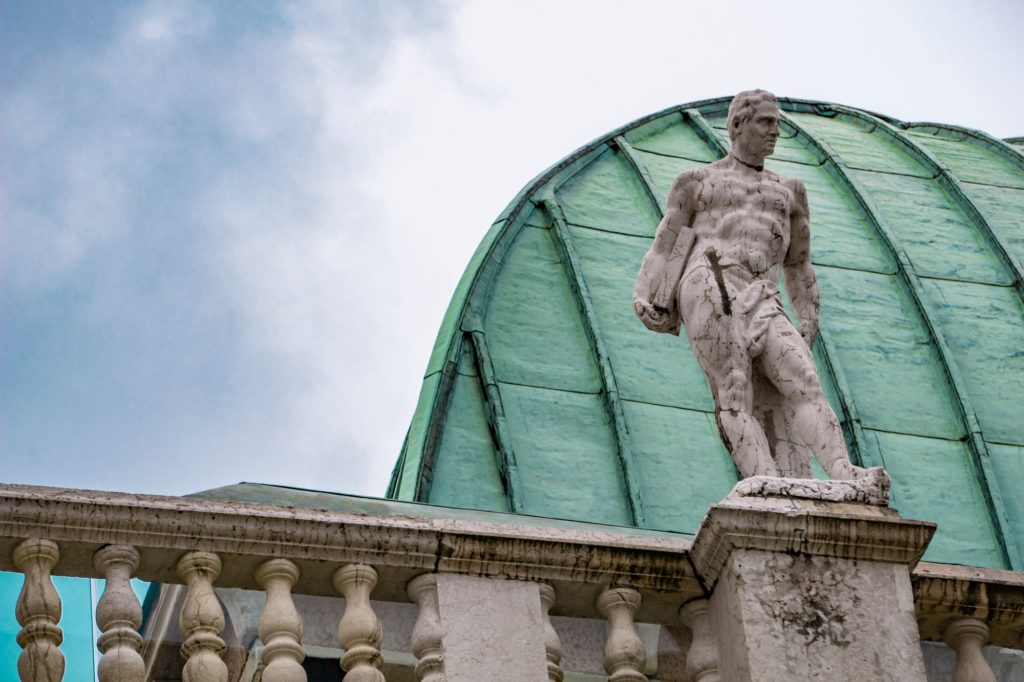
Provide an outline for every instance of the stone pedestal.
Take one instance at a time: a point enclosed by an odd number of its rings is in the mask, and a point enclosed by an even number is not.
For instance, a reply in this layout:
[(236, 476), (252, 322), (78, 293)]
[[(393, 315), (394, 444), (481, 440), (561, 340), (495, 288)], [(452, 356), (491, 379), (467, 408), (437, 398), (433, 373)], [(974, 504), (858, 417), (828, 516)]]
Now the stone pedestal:
[(935, 529), (935, 524), (906, 520), (887, 507), (887, 479), (875, 494), (865, 494), (864, 485), (833, 481), (787, 483), (783, 478), (763, 486), (748, 478), (721, 503), (712, 507), (698, 532), (691, 551), (692, 561), (710, 593), (712, 624), (718, 636), (721, 679), (733, 682), (782, 682), (818, 680), (833, 682), (926, 682), (909, 571), (920, 558)]

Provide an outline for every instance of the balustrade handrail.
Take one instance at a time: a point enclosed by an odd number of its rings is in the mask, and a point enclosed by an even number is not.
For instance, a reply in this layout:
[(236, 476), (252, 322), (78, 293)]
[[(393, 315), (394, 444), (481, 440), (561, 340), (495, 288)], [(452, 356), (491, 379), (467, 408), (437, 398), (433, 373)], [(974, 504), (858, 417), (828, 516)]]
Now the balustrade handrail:
[[(666, 625), (688, 624), (701, 644), (688, 667), (693, 672), (716, 670), (717, 650), (708, 620), (708, 591), (696, 575), (689, 540), (682, 535), (538, 519), (474, 512), (389, 501), (383, 506), (389, 513), (361, 513), (192, 497), (172, 497), (0, 484), (0, 570), (24, 572), (26, 581), (15, 612), (21, 625), (19, 671), (22, 679), (61, 679), (65, 663), (61, 652), (60, 603), (49, 577), (57, 575), (107, 579), (96, 613), (102, 657), (98, 670), (101, 682), (145, 679), (149, 663), (142, 658), (141, 609), (128, 583), (130, 576), (151, 582), (186, 585), (179, 624), (187, 674), (195, 680), (224, 682), (228, 672), (222, 660), (224, 616), (213, 589), (225, 587), (266, 591), (267, 599), (260, 622), (264, 681), (302, 679), (302, 624), (291, 595), (345, 596), (345, 610), (338, 627), (342, 667), (360, 681), (381, 682), (381, 627), (370, 600), (414, 602), (420, 608), (412, 639), (419, 680), (443, 680), (437, 593), (439, 573), (532, 582), (545, 625), (542, 652), (549, 682), (561, 681), (560, 645), (549, 614), (609, 620), (604, 666), (614, 680), (643, 680), (644, 647), (633, 628), (636, 621)], [(1024, 573), (919, 562), (911, 573), (921, 639), (944, 640), (957, 651), (958, 670), (988, 670), (980, 650), (984, 644), (1024, 648)]]
[(216, 586), (260, 589), (255, 577), (257, 565), (270, 558), (286, 558), (298, 564), (301, 574), (292, 591), (297, 594), (336, 595), (331, 575), (338, 566), (353, 563), (372, 565), (380, 575), (373, 599), (407, 602), (406, 583), (421, 572), (446, 572), (567, 584), (567, 588), (552, 611), (556, 614), (600, 618), (594, 603), (598, 589), (611, 583), (626, 584), (651, 593), (637, 617), (649, 622), (673, 623), (681, 602), (704, 595), (687, 556), (690, 542), (681, 536), (634, 535), (600, 530), (602, 526), (563, 528), (428, 517), (407, 513), (383, 516), (291, 507), (272, 504), (0, 484), (0, 570), (17, 571), (11, 558), (14, 545), (28, 537), (44, 538), (61, 544), (61, 555), (53, 575), (103, 578), (93, 564), (92, 554), (104, 545), (131, 545), (142, 555), (134, 576), (150, 582), (182, 583), (174, 565), (185, 551), (216, 552), (224, 564)]

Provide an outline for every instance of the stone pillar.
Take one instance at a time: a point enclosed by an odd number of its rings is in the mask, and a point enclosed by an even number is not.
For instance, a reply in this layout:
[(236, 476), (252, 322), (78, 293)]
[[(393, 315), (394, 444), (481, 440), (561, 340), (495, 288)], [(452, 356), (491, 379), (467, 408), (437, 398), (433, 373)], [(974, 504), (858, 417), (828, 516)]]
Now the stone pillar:
[(733, 682), (788, 682), (792, 680), (827, 680), (831, 682), (926, 682), (909, 571), (918, 561), (935, 530), (935, 524), (906, 520), (886, 506), (888, 489), (866, 493), (861, 482), (774, 479), (761, 486), (757, 477), (740, 482), (729, 497), (711, 508), (694, 541), (690, 557), (710, 593), (711, 619), (719, 641), (721, 679)]
[(478, 682), (483, 679), (495, 682), (545, 682), (549, 680), (545, 640), (545, 623), (539, 585), (532, 582), (485, 578), (440, 572), (436, 577), (438, 605), (443, 644), (444, 678), (447, 682)]

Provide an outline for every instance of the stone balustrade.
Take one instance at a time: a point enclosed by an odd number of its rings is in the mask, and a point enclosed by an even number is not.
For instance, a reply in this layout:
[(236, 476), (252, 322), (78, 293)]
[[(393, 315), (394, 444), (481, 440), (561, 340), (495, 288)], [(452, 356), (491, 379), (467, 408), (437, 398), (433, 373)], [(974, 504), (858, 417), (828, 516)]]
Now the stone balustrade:
[[(100, 680), (147, 680), (140, 627), (143, 610), (129, 583), (130, 577), (168, 585), (167, 602), (178, 603), (184, 678), (192, 682), (229, 680), (224, 658), (226, 613), (215, 591), (233, 587), (265, 594), (258, 626), (263, 681), (298, 682), (304, 679), (304, 624), (295, 600), (304, 595), (345, 599), (336, 621), (336, 644), (347, 680), (383, 682), (381, 603), (397, 601), (417, 610), (410, 648), (416, 680), (429, 682), (489, 679), (562, 682), (565, 648), (551, 617), (597, 618), (607, 622), (603, 662), (609, 680), (641, 682), (655, 672), (642, 630), (648, 623), (690, 629), (685, 678), (706, 682), (720, 679), (718, 637), (705, 579), (696, 575), (687, 537), (556, 521), (528, 526), (512, 515), (479, 515), (472, 519), (420, 514), (421, 505), (394, 503), (395, 514), (371, 515), (251, 503), (0, 485), (0, 570), (23, 572), (26, 581), (16, 608), (22, 654), (17, 664), (21, 680), (52, 681), (63, 678), (61, 606), (51, 575), (103, 578), (107, 581), (96, 610)], [(1018, 573), (920, 563), (913, 572), (913, 588), (921, 638), (945, 642), (958, 653), (953, 682), (988, 682), (996, 679), (980, 653), (985, 643), (1019, 648), (1024, 627), (1024, 576)]]
[(951, 682), (996, 682), (996, 675), (982, 653), (982, 647), (990, 645), (1016, 649), (1024, 647), (1024, 573), (941, 564), (923, 563), (918, 566), (913, 578), (914, 594), (920, 632), (923, 640), (942, 641), (956, 652), (956, 663), (952, 672)]
[[(224, 659), (225, 614), (214, 588), (261, 590), (267, 595), (259, 621), (263, 681), (303, 681), (303, 625), (294, 595), (345, 596), (344, 609), (337, 622), (337, 639), (346, 680), (382, 682), (381, 625), (372, 603), (392, 601), (419, 605), (412, 643), (418, 680), (482, 679), (487, 672), (472, 668), (481, 646), (507, 648), (505, 655), (489, 656), (504, 667), (492, 680), (508, 679), (512, 665), (536, 673), (535, 679), (561, 681), (561, 643), (549, 615), (611, 620), (615, 625), (608, 643), (622, 680), (643, 679), (644, 647), (633, 631), (634, 618), (647, 623), (675, 623), (680, 603), (703, 594), (687, 558), (688, 539), (618, 531), (580, 523), (565, 528), (528, 526), (509, 515), (494, 515), (500, 522), (429, 518), (415, 514), (420, 505), (395, 503), (404, 513), (389, 516), (373, 516), (249, 503), (0, 485), (0, 570), (24, 572), (27, 582), (17, 606), (23, 652), (19, 671), (24, 680), (61, 680), (65, 663), (61, 653), (60, 602), (50, 574), (107, 579), (96, 614), (102, 658), (98, 669), (101, 680), (143, 680), (146, 674), (141, 650), (141, 607), (129, 584), (130, 577), (170, 585), (167, 602), (181, 602), (179, 621), (185, 678), (193, 682), (229, 680)], [(517, 622), (537, 625), (532, 648), (517, 651)], [(471, 641), (490, 627), (498, 632), (494, 641)]]

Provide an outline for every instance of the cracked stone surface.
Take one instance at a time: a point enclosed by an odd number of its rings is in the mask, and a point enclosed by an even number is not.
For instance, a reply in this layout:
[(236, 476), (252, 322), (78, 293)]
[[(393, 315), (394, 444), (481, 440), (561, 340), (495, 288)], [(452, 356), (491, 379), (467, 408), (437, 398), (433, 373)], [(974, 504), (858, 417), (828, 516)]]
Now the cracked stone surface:
[(819, 680), (831, 682), (925, 682), (925, 674), (915, 619), (912, 590), (906, 567), (888, 563), (741, 549), (733, 554), (711, 600), (713, 617), (719, 628), (722, 650), (734, 653), (721, 659), (721, 678), (738, 682), (781, 682), (785, 680)]
[(493, 579), (441, 573), (437, 580), (440, 619), (443, 632), (445, 679), (451, 682), (487, 680), (494, 682), (547, 682), (547, 674), (541, 605), (538, 586), (530, 582)]
[(888, 506), (891, 481), (889, 477), (880, 466), (868, 470), (864, 478), (846, 481), (826, 481), (797, 478), (780, 478), (768, 476), (755, 476), (740, 481), (734, 487), (729, 497), (787, 497), (834, 502), (856, 503), (880, 506)]
[[(682, 324), (715, 399), (718, 429), (742, 476), (812, 477), (808, 452), (812, 450), (831, 479), (863, 478), (865, 470), (850, 463), (839, 421), (824, 397), (810, 351), (818, 332), (819, 294), (810, 258), (809, 206), (802, 182), (764, 170), (764, 159), (772, 154), (780, 132), (778, 104), (773, 94), (757, 90), (738, 93), (729, 108), (728, 125), (732, 147), (728, 156), (710, 164), (682, 172), (674, 182), (652, 246), (642, 262), (633, 296), (634, 312), (653, 331), (678, 334)], [(781, 276), (800, 323), (795, 327), (783, 309), (779, 284)]]

